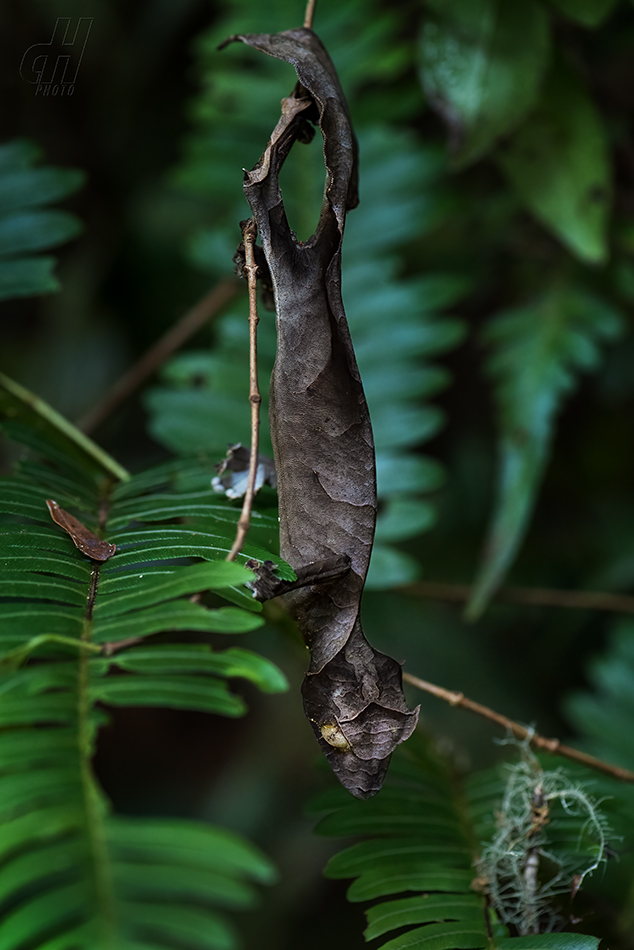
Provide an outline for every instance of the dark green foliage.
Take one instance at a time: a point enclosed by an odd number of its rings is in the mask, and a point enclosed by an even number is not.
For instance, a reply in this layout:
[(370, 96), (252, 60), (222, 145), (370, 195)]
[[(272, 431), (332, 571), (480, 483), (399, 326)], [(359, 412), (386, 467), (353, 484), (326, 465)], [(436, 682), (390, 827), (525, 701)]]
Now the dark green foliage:
[(607, 236), (608, 215), (611, 196), (611, 171), (606, 130), (597, 109), (578, 78), (570, 69), (558, 64), (551, 72), (545, 84), (542, 101), (519, 131), (500, 150), (498, 161), (518, 196), (535, 217), (554, 233), (571, 252), (584, 262), (597, 263), (605, 261), (608, 255)]
[(595, 296), (574, 286), (556, 285), (534, 301), (516, 310), (496, 316), (487, 326), (486, 341), (493, 351), (487, 368), (495, 384), (501, 434), (498, 501), (480, 573), (476, 579), (468, 610), (471, 616), (476, 617), (500, 583), (522, 540), (548, 457), (556, 415), (562, 399), (576, 385), (575, 371), (596, 369), (603, 357), (598, 343), (616, 337), (622, 326), (619, 314)]
[[(555, 413), (564, 390), (573, 391), (572, 365), (601, 367), (595, 341), (616, 335), (615, 301), (600, 300), (592, 291), (606, 282), (570, 262), (569, 254), (586, 266), (608, 260), (615, 137), (588, 87), (570, 46), (557, 34), (558, 21), (542, 3), (525, 4), (451, 1), (432, 5), (421, 32), (421, 76), (431, 105), (448, 127), (450, 152), (459, 168), (487, 157), (501, 169), (509, 186), (496, 180), (486, 198), (493, 209), (488, 225), (492, 239), (501, 221), (512, 246), (497, 245), (497, 272), (480, 281), (498, 301), (487, 318), (483, 337), (490, 345), (489, 367), (496, 385), (499, 424), (498, 483), (490, 530), (467, 615), (477, 617), (503, 580), (518, 551), (538, 496), (553, 443)], [(587, 26), (597, 27), (614, 3), (553, 4)], [(523, 206), (562, 246), (548, 246), (516, 217)]]
[(39, 150), (29, 142), (15, 141), (0, 147), (0, 299), (29, 296), (59, 290), (59, 284), (52, 271), (55, 262), (53, 257), (34, 256), (36, 252), (53, 247), (76, 236), (80, 230), (79, 219), (67, 212), (45, 209), (46, 205), (59, 201), (75, 191), (82, 185), (84, 176), (77, 170), (33, 167), (40, 157)]
[[(241, 587), (251, 574), (239, 565), (222, 560), (233, 538), (238, 514), (211, 491), (208, 468), (202, 463), (163, 466), (134, 478), (48, 408), (5, 378), (2, 393), (2, 423), (14, 439), (27, 424), (39, 451), (20, 460), (15, 475), (0, 481), (0, 642), (0, 799), (0, 943), (9, 950), (28, 946), (106, 950), (170, 947), (232, 948), (238, 939), (223, 910), (251, 906), (256, 896), (250, 881), (271, 882), (273, 867), (252, 845), (225, 830), (186, 821), (136, 820), (114, 815), (90, 771), (96, 731), (105, 718), (98, 704), (192, 709), (234, 717), (245, 713), (245, 700), (229, 689), (229, 678), (248, 679), (266, 693), (286, 690), (286, 679), (271, 662), (242, 647), (215, 652), (207, 643), (180, 641), (179, 630), (235, 634), (260, 627), (259, 607)], [(51, 495), (90, 529), (116, 542), (116, 554), (102, 563), (88, 560), (50, 519), (45, 499)], [(243, 605), (211, 607), (183, 596), (207, 591)], [(161, 631), (178, 635), (175, 641), (128, 647), (128, 643)], [(253, 548), (252, 554), (276, 560), (275, 555)], [(170, 523), (154, 531), (152, 523)]]
[[(312, 811), (327, 812), (315, 828), (318, 835), (371, 837), (349, 847), (329, 860), (325, 874), (333, 878), (355, 878), (347, 893), (352, 903), (388, 898), (367, 908), (366, 941), (393, 934), (381, 950), (444, 947), (457, 950), (531, 946), (528, 937), (515, 937), (509, 942), (507, 928), (497, 923), (487, 895), (492, 894), (495, 908), (498, 885), (516, 915), (510, 922), (523, 933), (522, 925), (534, 911), (546, 919), (551, 910), (539, 891), (534, 896), (529, 888), (510, 897), (515, 884), (505, 863), (512, 859), (522, 871), (517, 882), (524, 882), (526, 856), (536, 850), (552, 869), (540, 884), (551, 900), (558, 893), (568, 894), (574, 875), (598, 860), (596, 830), (604, 842), (602, 824), (590, 831), (588, 817), (595, 818), (594, 806), (581, 787), (557, 771), (543, 771), (537, 761), (529, 757), (505, 769), (475, 774), (462, 785), (420, 734), (396, 751), (390, 775), (381, 794), (371, 802), (345, 802), (338, 791), (325, 793), (313, 802)], [(597, 947), (597, 938), (548, 934), (543, 945), (570, 949)], [(534, 789), (543, 790), (549, 809), (547, 823), (536, 832), (531, 804)], [(506, 875), (493, 885), (492, 874), (499, 870)], [(504, 827), (509, 829), (509, 839), (504, 840)]]
[(428, 6), (421, 35), (421, 72), (423, 85), (429, 99), (441, 112), (451, 131), (456, 162), (463, 166), (485, 155), (501, 136), (513, 131), (535, 104), (549, 59), (550, 43), (547, 13), (537, 0), (518, 5), (511, 0), (453, 0), (449, 3), (433, 0)]
[[(168, 363), (143, 397), (152, 438), (178, 457), (161, 465), (135, 408), (117, 413), (97, 435), (137, 474), (128, 471), (48, 406), (2, 376), (3, 458), (19, 464), (0, 484), (0, 944), (8, 950), (182, 950), (235, 945), (235, 925), (261, 950), (359, 950), (363, 902), (371, 946), (524, 950), (631, 949), (634, 926), (631, 787), (566, 766), (561, 782), (582, 790), (615, 830), (607, 858), (569, 902), (571, 876), (598, 852), (587, 826), (553, 799), (542, 843), (561, 863), (540, 859), (541, 884), (553, 882), (539, 927), (558, 912), (564, 933), (516, 936), (524, 901), (517, 882), (504, 909), (509, 931), (470, 883), (485, 873), (472, 862), (487, 847), (509, 881), (535, 840), (525, 813), (515, 869), (502, 854), (505, 773), (479, 769), (496, 758), (488, 725), (421, 695), (425, 726), (457, 765), (457, 774), (423, 742), (397, 754), (386, 790), (368, 804), (329, 792), (321, 802), (323, 834), (365, 837), (330, 859), (328, 890), (319, 879), (329, 841), (309, 838), (298, 818), (311, 776), (310, 741), (292, 694), (252, 700), (258, 714), (241, 721), (246, 696), (283, 690), (284, 679), (265, 651), (301, 679), (305, 658), (278, 604), (261, 611), (239, 582), (195, 598), (202, 589), (239, 580), (222, 574), (238, 511), (209, 485), (228, 442), (249, 441), (246, 301), (236, 299), (227, 312)], [(634, 7), (631, 0), (429, 0), (424, 4), (319, 0), (316, 23), (342, 78), (361, 145), (361, 204), (348, 218), (344, 246), (344, 297), (375, 429), (381, 509), (364, 622), (376, 643), (416, 672), (631, 770), (634, 760), (632, 624), (606, 622), (599, 612), (488, 604), (501, 584), (629, 592), (634, 582), (631, 548), (634, 253), (631, 176)], [(10, 120), (20, 134), (40, 139), (53, 166), (86, 165), (90, 187), (79, 195), (89, 228), (63, 252), (63, 294), (28, 300), (57, 288), (48, 250), (77, 234), (77, 220), (56, 207), (81, 183), (80, 173), (37, 163), (38, 151), (19, 140), (0, 149), (0, 297), (21, 296), (0, 315), (2, 367), (74, 414), (219, 278), (229, 274), (246, 208), (240, 170), (256, 162), (294, 81), (291, 68), (234, 46), (219, 54), (217, 44), (232, 32), (282, 30), (301, 25), (303, 4), (166, 2), (132, 9), (86, 5), (95, 22), (73, 101), (21, 101), (15, 66), (28, 43), (47, 40), (51, 16), (69, 16), (62, 4), (25, 0), (0, 12), (7, 51), (0, 64)], [(150, 776), (130, 808), (146, 818), (114, 814), (90, 769), (98, 729), (112, 716), (122, 785), (133, 788), (135, 759), (151, 758), (151, 736), (127, 729), (129, 706), (140, 718), (173, 709), (222, 715), (217, 736), (188, 737), (182, 760), (170, 750), (170, 722), (160, 719), (160, 776), (201, 789), (188, 811)], [(292, 151), (281, 179), (292, 227), (303, 240), (314, 230), (324, 186), (319, 138)], [(117, 554), (103, 564), (91, 621), (85, 611), (93, 566), (47, 514), (49, 497), (117, 544)], [(440, 605), (393, 589), (418, 578), (471, 583), (478, 628), (461, 623), (458, 605)], [(267, 487), (260, 493), (245, 554), (278, 560), (275, 496)], [(201, 815), (260, 841), (282, 868), (282, 880), (250, 920), (232, 913), (256, 905), (256, 884), (273, 881), (272, 865), (242, 837), (206, 823), (153, 817), (160, 813)], [(265, 394), (275, 350), (273, 316), (260, 311), (260, 381)], [(474, 565), (487, 522), (491, 526), (480, 570)], [(245, 633), (247, 645), (223, 647), (223, 637)], [(110, 654), (103, 645), (130, 638), (140, 640)], [(354, 877), (346, 907), (337, 887)], [(203, 764), (212, 755), (216, 770), (210, 783)], [(540, 762), (550, 774), (565, 763)]]
[(568, 714), (585, 736), (593, 752), (600, 756), (608, 757), (617, 764), (631, 763), (634, 752), (634, 732), (629, 726), (634, 723), (634, 710), (632, 706), (634, 667), (634, 628), (632, 621), (624, 619), (613, 629), (608, 649), (604, 655), (593, 658), (587, 671), (594, 693), (578, 693), (568, 698), (567, 705)]

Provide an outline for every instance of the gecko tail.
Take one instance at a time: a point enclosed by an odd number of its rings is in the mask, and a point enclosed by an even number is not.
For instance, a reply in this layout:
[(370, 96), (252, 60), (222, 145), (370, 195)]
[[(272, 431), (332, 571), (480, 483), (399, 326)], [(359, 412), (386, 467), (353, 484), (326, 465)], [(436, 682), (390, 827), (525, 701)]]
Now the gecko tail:
[(359, 798), (370, 798), (380, 790), (386, 775), (391, 755), (397, 745), (409, 738), (417, 725), (420, 707), (410, 711), (403, 696), (401, 665), (394, 659), (374, 649), (367, 641), (358, 620), (346, 647), (317, 673), (308, 673), (302, 687), (304, 709), (321, 747), (338, 779), (350, 793)]

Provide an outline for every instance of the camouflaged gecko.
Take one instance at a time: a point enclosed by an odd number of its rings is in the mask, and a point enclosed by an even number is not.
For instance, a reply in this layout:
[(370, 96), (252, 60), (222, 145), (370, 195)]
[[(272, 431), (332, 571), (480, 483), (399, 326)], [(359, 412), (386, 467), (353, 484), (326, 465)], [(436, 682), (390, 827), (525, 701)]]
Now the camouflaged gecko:
[[(271, 381), (269, 417), (278, 480), (281, 556), (294, 568), (300, 581), (289, 588), (261, 570), (256, 595), (263, 599), (285, 590), (284, 597), (311, 653), (310, 665), (302, 689), (305, 711), (320, 744), (339, 780), (355, 797), (368, 798), (381, 788), (393, 749), (414, 732), (419, 710), (408, 710), (403, 694), (400, 663), (373, 649), (364, 637), (359, 616), (361, 596), (372, 550), (376, 516), (375, 456), (370, 419), (341, 298), (341, 250), (346, 212), (357, 205), (357, 145), (344, 96), (334, 67), (318, 36), (307, 28), (275, 34), (250, 34), (230, 37), (293, 65), (299, 81), (292, 95), (282, 101), (282, 115), (258, 164), (245, 174), (244, 191), (259, 233), (275, 301), (277, 330), (277, 354)], [(277, 177), (293, 143), (310, 135), (310, 123), (318, 123), (323, 137), (327, 180), (317, 231), (307, 242), (299, 242), (289, 228)]]

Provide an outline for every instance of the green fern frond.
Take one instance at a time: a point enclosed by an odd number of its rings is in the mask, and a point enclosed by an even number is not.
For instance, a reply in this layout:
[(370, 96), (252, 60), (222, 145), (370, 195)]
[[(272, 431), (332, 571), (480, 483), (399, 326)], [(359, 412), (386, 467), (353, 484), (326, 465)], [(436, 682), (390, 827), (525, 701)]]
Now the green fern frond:
[(73, 215), (64, 211), (46, 209), (46, 205), (64, 198), (75, 191), (83, 184), (84, 176), (78, 170), (47, 167), (33, 168), (40, 156), (39, 150), (31, 143), (17, 140), (0, 146), (0, 300), (46, 293), (59, 290), (59, 284), (53, 273), (55, 258), (35, 256), (38, 251), (53, 247), (75, 237), (81, 229), (80, 221)]
[(548, 460), (557, 414), (565, 396), (576, 386), (578, 372), (596, 369), (601, 360), (601, 344), (618, 336), (621, 326), (621, 316), (603, 301), (573, 286), (551, 288), (551, 290), (525, 306), (497, 316), (486, 330), (486, 339), (494, 349), (489, 361), (489, 372), (494, 381), (500, 428), (499, 484), (496, 503), (479, 573), (476, 579), (467, 614), (472, 619), (481, 614), (493, 593), (502, 582), (524, 537)]
[[(326, 876), (334, 878), (356, 877), (348, 892), (348, 899), (355, 902), (391, 897), (367, 910), (368, 925), (365, 936), (368, 941), (397, 931), (396, 936), (381, 945), (382, 949), (448, 947), (459, 949), (489, 947), (485, 897), (471, 888), (475, 875), (473, 864), (475, 847), (469, 823), (445, 765), (418, 733), (395, 754), (384, 788), (376, 798), (357, 806), (357, 802), (341, 804), (343, 796), (329, 792), (314, 804), (314, 811), (329, 810), (316, 827), (316, 833), (330, 836), (371, 835), (373, 839), (353, 845), (331, 859), (325, 870)], [(412, 892), (414, 896), (394, 897)]]
[[(27, 444), (45, 456), (20, 459), (14, 476), (0, 479), (0, 946), (11, 950), (181, 950), (233, 950), (239, 939), (226, 911), (252, 906), (258, 895), (253, 885), (274, 880), (271, 863), (245, 840), (221, 829), (186, 821), (129, 819), (113, 815), (90, 767), (97, 729), (105, 720), (100, 705), (163, 706), (239, 717), (247, 709), (241, 696), (228, 688), (230, 679), (246, 679), (269, 694), (287, 689), (284, 677), (271, 662), (247, 649), (212, 650), (208, 643), (135, 643), (156, 632), (199, 631), (234, 634), (262, 626), (256, 604), (242, 586), (252, 573), (223, 559), (234, 535), (239, 513), (212, 491), (204, 462), (169, 463), (133, 478), (43, 404), (15, 384), (4, 381), (0, 423), (15, 438), (27, 431)], [(87, 558), (50, 516), (45, 500), (51, 496), (93, 532), (116, 540), (116, 552), (102, 563)], [(248, 607), (205, 605), (205, 594), (192, 602), (188, 596), (206, 591)], [(279, 562), (275, 554), (256, 548), (249, 553)]]
[[(556, 920), (550, 906), (556, 895), (569, 893), (574, 876), (588, 874), (604, 860), (608, 831), (603, 814), (579, 783), (560, 769), (546, 771), (524, 750), (520, 763), (471, 775), (461, 786), (422, 736), (418, 734), (395, 753), (389, 776), (380, 795), (368, 802), (349, 802), (337, 788), (315, 798), (311, 811), (323, 815), (316, 828), (316, 834), (341, 837), (370, 836), (331, 858), (324, 873), (331, 878), (355, 878), (347, 893), (351, 902), (383, 900), (367, 909), (366, 941), (392, 935), (380, 950), (430, 950), (434, 947), (478, 950), (524, 946), (524, 937), (508, 938), (506, 923), (516, 925), (525, 906), (503, 861), (513, 858), (519, 869), (531, 849), (538, 849), (549, 870), (541, 883), (540, 926)], [(596, 948), (596, 938), (547, 934), (542, 945), (575, 950), (579, 946)], [(541, 789), (548, 809), (548, 821), (536, 829), (534, 790)], [(512, 907), (515, 918), (504, 913)]]
[[(605, 760), (630, 769), (634, 758), (634, 710), (632, 704), (634, 684), (634, 625), (631, 620), (623, 618), (614, 625), (602, 655), (593, 658), (588, 666), (587, 674), (591, 690), (577, 691), (566, 698), (564, 708), (570, 722), (577, 729), (582, 747)], [(627, 878), (631, 880), (631, 839), (634, 816), (634, 790), (632, 786), (604, 779), (597, 783), (597, 792), (606, 798), (605, 809), (612, 825), (625, 842), (622, 848), (621, 865), (628, 868)], [(626, 932), (631, 928), (631, 899), (626, 902), (626, 921), (621, 925)], [(605, 884), (601, 889), (609, 894), (612, 878), (608, 872)], [(593, 889), (598, 886), (596, 881), (591, 881)]]
[(445, 423), (443, 413), (427, 401), (450, 383), (449, 374), (431, 361), (457, 346), (464, 337), (464, 323), (443, 313), (466, 294), (471, 282), (461, 273), (432, 273), (418, 279), (405, 279), (397, 274), (403, 246), (433, 231), (445, 218), (450, 208), (443, 183), (444, 159), (435, 148), (424, 148), (411, 136), (388, 127), (374, 127), (358, 130), (362, 163), (362, 201), (347, 221), (344, 248), (343, 287), (348, 318), (371, 415), (376, 449), (379, 508), (376, 539), (368, 580), (369, 589), (384, 589), (416, 579), (420, 569), (418, 563), (391, 544), (416, 536), (435, 524), (435, 508), (426, 496), (441, 487), (445, 474), (439, 463), (420, 454), (420, 447), (439, 433)]

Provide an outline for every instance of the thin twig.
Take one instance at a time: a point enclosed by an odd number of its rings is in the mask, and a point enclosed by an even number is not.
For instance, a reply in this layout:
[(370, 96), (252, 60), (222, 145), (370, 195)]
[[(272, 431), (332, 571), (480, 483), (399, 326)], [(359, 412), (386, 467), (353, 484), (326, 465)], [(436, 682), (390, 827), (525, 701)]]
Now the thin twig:
[(101, 647), (102, 653), (106, 656), (111, 656), (116, 652), (143, 641), (144, 637), (135, 636), (116, 641), (111, 641), (103, 643)]
[(620, 767), (607, 764), (601, 760), (563, 744), (556, 738), (549, 739), (542, 736), (485, 706), (468, 699), (463, 693), (450, 691), (407, 673), (403, 673), (403, 679), (423, 691), (442, 699), (451, 705), (461, 707), (497, 723), (512, 733), (516, 738), (529, 741), (530, 745), (538, 749), (565, 757), (625, 782), (634, 782), (634, 772)]
[(87, 434), (92, 432), (143, 384), (149, 376), (157, 370), (171, 354), (196, 332), (203, 327), (210, 318), (218, 314), (221, 309), (235, 294), (239, 286), (238, 281), (227, 279), (222, 281), (188, 311), (131, 367), (118, 379), (94, 407), (84, 414), (77, 423), (78, 428)]
[[(612, 611), (622, 613), (634, 613), (634, 596), (596, 591), (578, 591), (541, 588), (515, 588), (511, 587), (502, 589), (493, 596), (495, 600), (530, 606), (550, 606), (566, 608)], [(468, 600), (471, 590), (470, 586), (432, 581), (430, 582), (419, 582), (400, 588), (401, 592), (436, 600), (462, 603)]]
[(316, 0), (307, 0), (304, 22), (304, 28), (312, 29), (316, 4)]
[(260, 411), (261, 397), (258, 384), (257, 359), (257, 327), (259, 320), (257, 309), (257, 268), (254, 255), (254, 245), (257, 232), (255, 222), (251, 219), (243, 226), (243, 240), (245, 252), (245, 269), (248, 281), (249, 299), (249, 339), (250, 343), (249, 350), (250, 384), (249, 398), (251, 406), (251, 447), (248, 480), (242, 510), (237, 526), (236, 537), (226, 560), (233, 561), (241, 550), (250, 524), (250, 518), (255, 489), (258, 464)]

